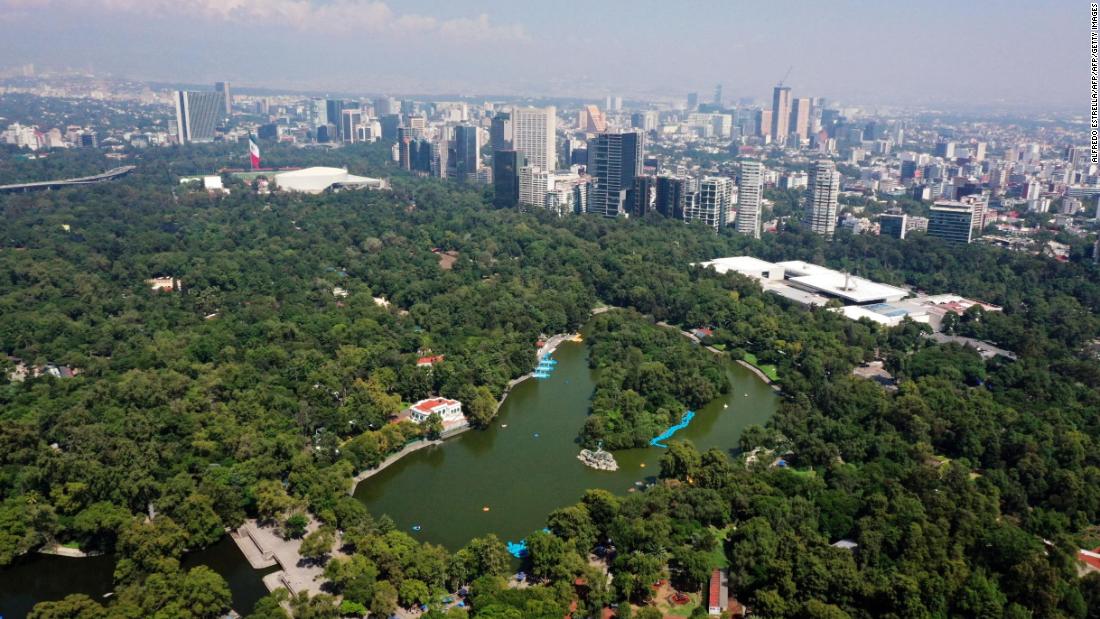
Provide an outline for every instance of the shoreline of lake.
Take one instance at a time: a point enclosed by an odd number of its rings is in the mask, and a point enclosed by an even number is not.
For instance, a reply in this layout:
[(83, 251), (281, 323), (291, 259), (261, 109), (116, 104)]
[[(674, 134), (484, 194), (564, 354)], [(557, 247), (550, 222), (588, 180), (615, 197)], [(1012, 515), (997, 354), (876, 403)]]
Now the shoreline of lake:
[[(475, 428), (467, 423), (467, 425), (444, 434), (438, 439), (423, 439), (410, 443), (400, 450), (389, 456), (376, 466), (358, 473), (354, 478), (349, 494), (354, 495), (359, 484), (379, 473), (408, 455), (426, 447), (442, 445), (445, 441)], [(580, 336), (575, 333), (570, 334), (562, 333), (548, 338), (543, 346), (537, 352), (537, 358), (540, 359), (553, 353), (563, 343), (567, 341), (575, 341)], [(513, 389), (534, 376), (532, 371), (510, 380), (496, 404), (494, 411), (494, 419)]]
[[(567, 342), (554, 357), (560, 361), (548, 380), (524, 381), (512, 391), (493, 425), (431, 450), (418, 450), (356, 489), (355, 496), (374, 514), (388, 514), (401, 530), (411, 531), (418, 539), (456, 550), (473, 538), (493, 533), (506, 540), (516, 540), (543, 526), (547, 513), (578, 500), (586, 488), (601, 488), (620, 494), (638, 491), (657, 475), (661, 449), (643, 448), (615, 451), (619, 471), (592, 470), (577, 459), (577, 433), (590, 412), (590, 400), (595, 384), (595, 374), (587, 362), (587, 347)], [(701, 408), (692, 424), (682, 432), (702, 450), (716, 447), (733, 454), (742, 428), (768, 422), (779, 404), (774, 389), (753, 372), (745, 372), (742, 366), (722, 361), (732, 385), (728, 392)], [(431, 506), (447, 505), (441, 512)]]

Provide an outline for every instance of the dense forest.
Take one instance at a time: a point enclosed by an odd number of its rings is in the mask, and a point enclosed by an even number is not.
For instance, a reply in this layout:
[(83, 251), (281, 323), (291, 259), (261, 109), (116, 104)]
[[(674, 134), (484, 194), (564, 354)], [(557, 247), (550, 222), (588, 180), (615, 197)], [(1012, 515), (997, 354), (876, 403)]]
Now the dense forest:
[(694, 344), (673, 330), (665, 329), (621, 312), (609, 312), (598, 315), (588, 326), (586, 332), (590, 349), (590, 365), (599, 370), (595, 392), (592, 398), (592, 409), (583, 431), (583, 443), (593, 447), (600, 445), (607, 450), (647, 446), (650, 440), (678, 421), (685, 412), (699, 407), (714, 399), (728, 387), (724, 372), (713, 354)]
[[(326, 571), (335, 595), (287, 601), (298, 617), (385, 616), (398, 605), (428, 603), (430, 617), (561, 617), (575, 600), (579, 618), (614, 602), (620, 616), (651, 616), (652, 582), (664, 577), (686, 590), (698, 590), (712, 567), (728, 566), (735, 595), (760, 617), (1093, 617), (1100, 606), (1100, 577), (1078, 577), (1075, 550), (1098, 545), (1100, 368), (1090, 345), (1100, 334), (1100, 277), (1094, 265), (1051, 261), (983, 246), (952, 247), (927, 238), (846, 237), (831, 244), (795, 229), (757, 241), (656, 219), (616, 221), (492, 210), (482, 189), (395, 176), (393, 192), (316, 196), (256, 195), (242, 187), (223, 197), (176, 187), (171, 169), (215, 167), (230, 152), (213, 146), (174, 166), (169, 152), (148, 154), (148, 167), (120, 183), (58, 192), (0, 197), (0, 351), (32, 367), (53, 364), (79, 370), (74, 378), (34, 377), (0, 387), (0, 565), (51, 540), (118, 552), (118, 596), (107, 606), (80, 596), (40, 605), (35, 617), (216, 617), (229, 606), (225, 582), (208, 569), (179, 570), (182, 553), (211, 543), (247, 516), (279, 520), (292, 531), (307, 510), (325, 525), (306, 539), (321, 561), (327, 537), (341, 530), (351, 557), (327, 560)], [(710, 342), (778, 366), (784, 403), (770, 425), (746, 430), (739, 446), (699, 453), (689, 444), (672, 442), (654, 488), (622, 497), (594, 491), (547, 516), (547, 531), (531, 535), (525, 568), (536, 585), (518, 591), (502, 584), (511, 567), (502, 542), (484, 537), (453, 553), (415, 541), (347, 495), (352, 475), (419, 434), (419, 429), (384, 423), (394, 409), (431, 393), (457, 397), (479, 424), (489, 420), (507, 381), (532, 369), (539, 336), (578, 329), (601, 304), (624, 308), (592, 320), (589, 344), (601, 381), (583, 437), (623, 446), (638, 444), (672, 416), (718, 393), (715, 360), (659, 320), (684, 329), (711, 328)], [(933, 292), (955, 292), (1002, 306), (1003, 312), (968, 311), (947, 328), (988, 340), (1018, 353), (1018, 361), (982, 360), (973, 350), (932, 344), (918, 323), (890, 329), (788, 304), (748, 279), (689, 266), (704, 259), (737, 254), (809, 260)], [(878, 354), (899, 380), (896, 392), (853, 376), (850, 370)], [(348, 150), (356, 172), (386, 175), (384, 150)], [(743, 463), (743, 452), (759, 448), (784, 454), (788, 468)], [(439, 599), (463, 586), (471, 593), (465, 609), (438, 610)], [(180, 291), (156, 293), (144, 281), (157, 275), (179, 278)], [(257, 607), (254, 617), (284, 617), (274, 595)], [(615, 577), (610, 586), (588, 558), (597, 551)], [(426, 352), (446, 355), (429, 373), (414, 363)], [(458, 255), (448, 270), (433, 249)], [(855, 552), (830, 546), (842, 538), (859, 544)]]

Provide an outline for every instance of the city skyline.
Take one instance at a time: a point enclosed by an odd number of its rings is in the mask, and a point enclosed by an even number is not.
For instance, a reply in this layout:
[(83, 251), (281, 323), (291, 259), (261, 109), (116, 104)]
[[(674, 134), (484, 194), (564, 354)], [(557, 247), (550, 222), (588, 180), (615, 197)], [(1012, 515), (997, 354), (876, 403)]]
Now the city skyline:
[[(341, 92), (441, 93), (648, 98), (681, 98), (693, 91), (708, 93), (719, 83), (728, 101), (748, 97), (764, 102), (789, 68), (792, 97), (822, 96), (869, 104), (1013, 107), (1083, 107), (1088, 95), (1087, 58), (1074, 65), (1074, 29), (1087, 30), (1086, 10), (1067, 2), (997, 7), (956, 6), (937, 0), (914, 7), (880, 7), (848, 2), (820, 6), (752, 3), (723, 4), (699, 8), (644, 2), (583, 4), (585, 20), (576, 21), (578, 2), (518, 6), (490, 0), (453, 5), (417, 0), (394, 5), (364, 0), (237, 0), (226, 3), (198, 0), (180, 2), (121, 0), (0, 0), (0, 22), (8, 27), (0, 51), (12, 64), (33, 63), (43, 68), (76, 67), (146, 80), (205, 82), (225, 79), (236, 85)], [(604, 40), (595, 26), (619, 25), (633, 36)], [(564, 59), (573, 54), (586, 59), (581, 64), (548, 60), (539, 72), (530, 70), (537, 58)], [(128, 34), (103, 45), (104, 37), (121, 28)], [(673, 49), (662, 49), (657, 40), (676, 42)]]

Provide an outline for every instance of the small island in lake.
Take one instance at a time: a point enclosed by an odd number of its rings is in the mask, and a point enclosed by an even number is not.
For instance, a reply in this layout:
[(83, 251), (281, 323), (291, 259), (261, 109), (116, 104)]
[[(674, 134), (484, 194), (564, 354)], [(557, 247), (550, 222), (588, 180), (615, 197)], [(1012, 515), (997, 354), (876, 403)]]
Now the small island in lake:
[(612, 471), (616, 471), (619, 467), (612, 453), (599, 449), (594, 451), (583, 448), (577, 457), (587, 466), (600, 470)]

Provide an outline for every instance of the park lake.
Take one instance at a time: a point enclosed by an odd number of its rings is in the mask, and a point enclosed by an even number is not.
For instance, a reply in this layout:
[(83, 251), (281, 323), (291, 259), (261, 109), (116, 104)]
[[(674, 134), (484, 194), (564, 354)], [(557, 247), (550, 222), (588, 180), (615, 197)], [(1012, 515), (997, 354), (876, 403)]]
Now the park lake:
[[(376, 515), (388, 514), (400, 528), (425, 541), (441, 544), (454, 551), (476, 536), (494, 532), (503, 540), (517, 541), (533, 531), (544, 527), (547, 513), (578, 501), (587, 488), (603, 488), (621, 495), (650, 481), (659, 473), (659, 460), (664, 450), (656, 447), (615, 451), (618, 471), (601, 471), (587, 467), (576, 458), (581, 448), (576, 440), (588, 413), (595, 384), (594, 373), (588, 366), (586, 346), (568, 341), (559, 347), (554, 356), (559, 363), (547, 379), (527, 379), (510, 391), (490, 429), (466, 433), (444, 444), (416, 451), (359, 484), (354, 494)], [(734, 450), (743, 427), (764, 423), (772, 416), (779, 401), (773, 389), (740, 365), (726, 364), (730, 390), (698, 411), (688, 427), (676, 433), (672, 440), (690, 439), (700, 450), (715, 447), (728, 451)]]
[[(638, 490), (657, 476), (663, 449), (656, 447), (616, 451), (619, 471), (601, 471), (589, 468), (575, 458), (581, 449), (576, 440), (587, 415), (595, 383), (585, 345), (567, 341), (553, 354), (558, 363), (548, 378), (524, 380), (509, 393), (492, 425), (483, 431), (466, 432), (440, 445), (413, 452), (358, 484), (354, 494), (375, 516), (388, 515), (398, 527), (419, 539), (457, 549), (476, 536), (494, 533), (504, 541), (517, 541), (543, 526), (550, 511), (577, 502), (586, 488), (603, 488), (619, 494)], [(32, 555), (0, 571), (0, 617), (21, 617), (37, 602), (82, 592), (97, 598), (110, 591), (115, 557), (70, 558)], [(675, 434), (673, 440), (690, 440), (701, 450), (715, 447), (732, 454), (742, 430), (749, 425), (766, 423), (779, 404), (775, 391), (743, 366), (726, 363), (729, 391), (699, 410), (688, 426)], [(253, 571), (228, 536), (212, 547), (186, 556), (184, 567), (206, 564), (223, 575), (232, 587), (234, 608), (245, 615), (266, 591), (261, 582), (262, 571)]]

